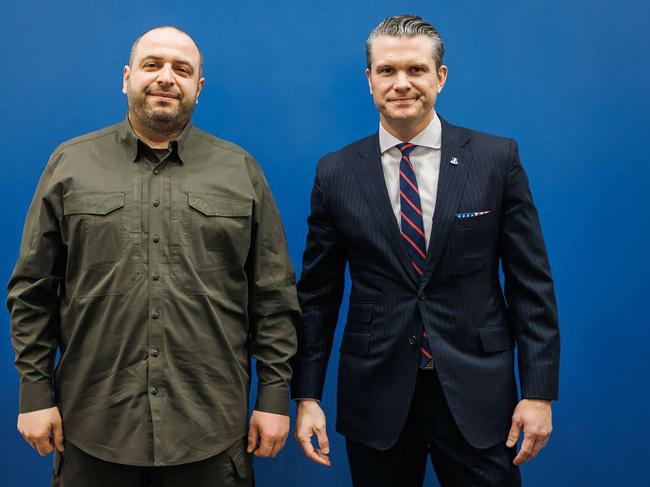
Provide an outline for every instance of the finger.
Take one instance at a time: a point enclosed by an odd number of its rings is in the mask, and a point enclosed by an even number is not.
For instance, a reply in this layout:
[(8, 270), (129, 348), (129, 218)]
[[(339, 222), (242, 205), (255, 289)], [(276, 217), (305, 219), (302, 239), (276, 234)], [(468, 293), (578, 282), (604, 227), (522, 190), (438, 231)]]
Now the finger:
[(262, 437), (258, 449), (253, 453), (259, 457), (269, 457), (273, 448), (274, 442), (266, 438)]
[(533, 439), (525, 436), (518, 454), (513, 461), (513, 464), (518, 465), (525, 463), (529, 458), (535, 443)]
[(273, 444), (272, 449), (270, 453), (270, 457), (274, 457), (281, 451), (282, 447), (282, 443), (281, 439), (279, 439), (273, 442)]
[(508, 434), (506, 445), (509, 449), (515, 446), (520, 436), (521, 428), (519, 420), (513, 419), (511, 427)]
[(49, 437), (47, 438), (40, 438), (35, 440), (36, 449), (38, 453), (42, 456), (45, 456), (50, 453), (53, 449), (52, 445), (50, 444)]
[(258, 431), (256, 425), (252, 424), (249, 426), (247, 450), (247, 453), (251, 453), (255, 451), (257, 447), (258, 439)]
[(545, 442), (543, 438), (538, 438), (535, 442), (531, 454), (528, 459), (528, 461), (532, 459), (544, 448), (545, 444)]
[(56, 421), (52, 426), (52, 434), (53, 446), (60, 452), (64, 452), (63, 438), (64, 440), (62, 425), (60, 421)]
[(324, 458), (316, 452), (312, 444), (311, 439), (311, 435), (307, 435), (309, 436), (297, 437), (297, 439), (304, 454), (307, 458), (317, 463), (324, 465), (329, 465), (329, 461), (326, 457)]
[(329, 457), (330, 448), (329, 441), (327, 435), (325, 426), (324, 425), (315, 429), (318, 443), (318, 448), (315, 449), (315, 453), (317, 454), (323, 465), (329, 466), (331, 465)]

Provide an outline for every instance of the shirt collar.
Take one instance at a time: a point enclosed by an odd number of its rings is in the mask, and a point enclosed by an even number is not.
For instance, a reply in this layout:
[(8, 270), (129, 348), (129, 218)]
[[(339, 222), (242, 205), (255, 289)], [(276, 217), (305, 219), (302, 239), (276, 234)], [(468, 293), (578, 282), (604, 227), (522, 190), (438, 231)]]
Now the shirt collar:
[[(138, 160), (139, 150), (140, 144), (145, 144), (137, 136), (130, 123), (127, 116), (120, 125), (119, 130), (119, 141), (126, 147), (130, 160), (134, 162)], [(175, 158), (180, 164), (184, 164), (184, 158), (187, 154), (187, 143), (193, 128), (192, 122), (190, 120), (176, 139), (172, 140), (170, 143), (171, 150), (179, 156)]]
[(380, 151), (383, 154), (390, 149), (403, 142), (408, 142), (418, 146), (422, 146), (434, 149), (441, 149), (441, 122), (434, 110), (434, 116), (430, 123), (419, 133), (409, 141), (401, 141), (389, 133), (380, 123), (379, 132), (379, 139)]

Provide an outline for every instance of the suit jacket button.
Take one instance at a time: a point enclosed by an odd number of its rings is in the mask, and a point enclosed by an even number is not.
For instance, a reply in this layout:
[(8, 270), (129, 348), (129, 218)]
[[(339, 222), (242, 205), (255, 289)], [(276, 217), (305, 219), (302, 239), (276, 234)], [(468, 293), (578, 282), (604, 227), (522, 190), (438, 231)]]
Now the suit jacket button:
[(413, 336), (409, 337), (409, 344), (411, 345), (415, 345), (417, 342), (417, 338), (416, 336)]
[(426, 294), (423, 292), (419, 292), (417, 296), (417, 299), (420, 300), (424, 300), (426, 298)]

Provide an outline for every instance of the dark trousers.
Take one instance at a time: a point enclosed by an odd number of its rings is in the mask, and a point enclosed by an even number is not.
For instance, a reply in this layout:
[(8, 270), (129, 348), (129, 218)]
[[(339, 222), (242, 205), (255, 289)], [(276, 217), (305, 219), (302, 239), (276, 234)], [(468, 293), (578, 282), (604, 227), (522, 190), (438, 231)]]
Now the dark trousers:
[(436, 372), (419, 370), (416, 388), (405, 426), (400, 437), (394, 446), (383, 452), (346, 439), (346, 445), (353, 483), (354, 487), (419, 487), (423, 485), (427, 458), (429, 454), (437, 477), (443, 487), (489, 486), (500, 487), (521, 486), (520, 470), (511, 463), (515, 455), (514, 449), (506, 448), (504, 434), (504, 442), (488, 449), (476, 449), (469, 445), (458, 428), (446, 402)]
[(84, 452), (69, 442), (65, 443), (65, 451), (61, 454), (56, 453), (55, 464), (52, 487), (205, 487), (253, 487), (254, 483), (250, 457), (246, 452), (246, 439), (239, 440), (225, 451), (205, 460), (175, 466), (149, 467), (132, 466), (103, 461)]

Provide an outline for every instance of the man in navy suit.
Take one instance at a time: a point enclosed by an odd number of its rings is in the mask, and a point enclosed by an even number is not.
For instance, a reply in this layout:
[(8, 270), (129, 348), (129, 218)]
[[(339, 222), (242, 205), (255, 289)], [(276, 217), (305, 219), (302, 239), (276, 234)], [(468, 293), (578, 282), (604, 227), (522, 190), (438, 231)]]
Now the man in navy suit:
[[(559, 335), (552, 279), (539, 222), (515, 141), (453, 126), (437, 115), (433, 106), (446, 81), (447, 67), (443, 65), (443, 43), (437, 30), (417, 16), (388, 17), (374, 29), (367, 42), (367, 78), (380, 118), (379, 132), (320, 159), (311, 198), (308, 237), (298, 289), (304, 316), (294, 368), (292, 396), (299, 401), (295, 436), (307, 457), (326, 466), (330, 464), (324, 413), (319, 405), (343, 291), (345, 267), (349, 264), (352, 286), (347, 320), (340, 351), (336, 430), (344, 435), (354, 486), (422, 486), (428, 455), (442, 486), (520, 486), (519, 465), (531, 459), (546, 445), (551, 432), (551, 401), (558, 398)], [(521, 395), (518, 399), (514, 367), (515, 347), (518, 351), (518, 367)], [(523, 440), (517, 454), (515, 446), (523, 431)], [(500, 286), (499, 266), (504, 274), (504, 287)], [(317, 436), (318, 448), (310, 441)]]

